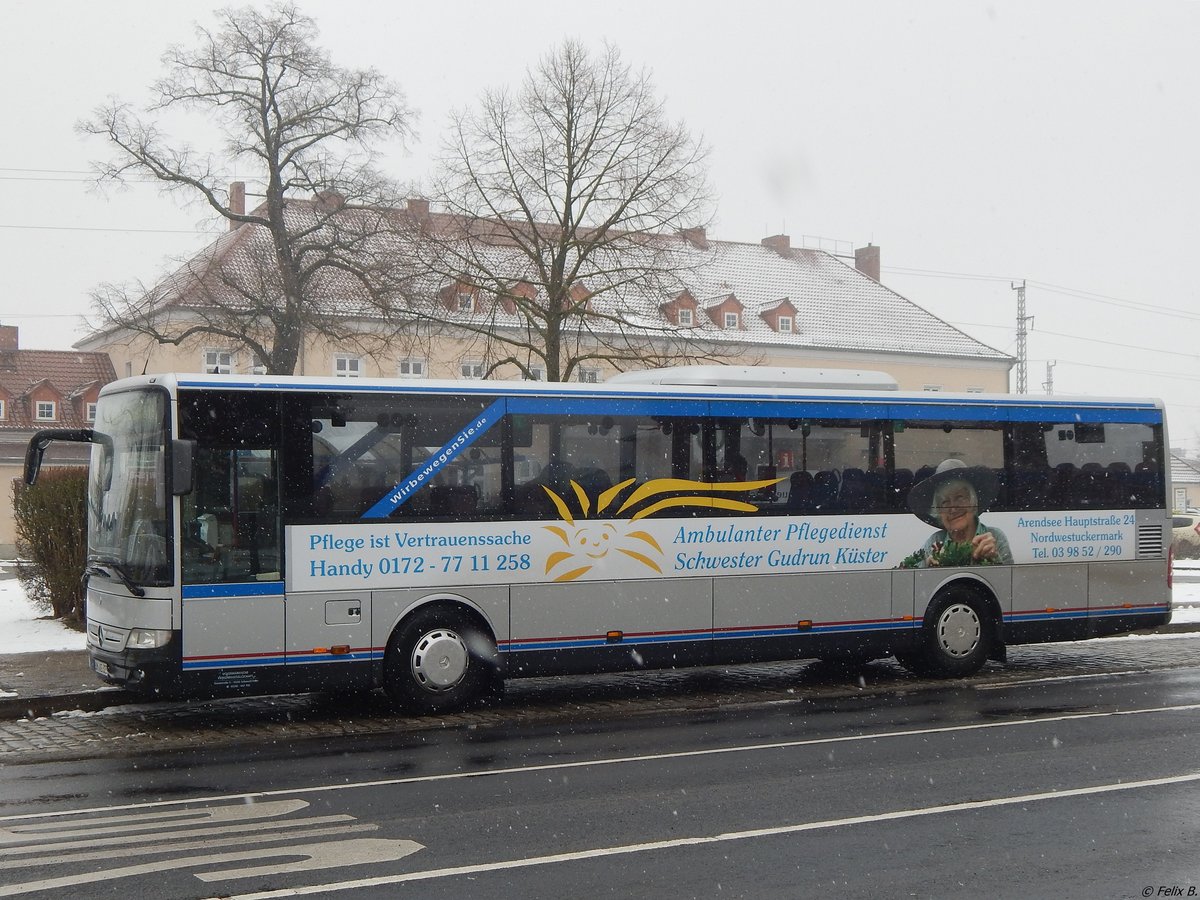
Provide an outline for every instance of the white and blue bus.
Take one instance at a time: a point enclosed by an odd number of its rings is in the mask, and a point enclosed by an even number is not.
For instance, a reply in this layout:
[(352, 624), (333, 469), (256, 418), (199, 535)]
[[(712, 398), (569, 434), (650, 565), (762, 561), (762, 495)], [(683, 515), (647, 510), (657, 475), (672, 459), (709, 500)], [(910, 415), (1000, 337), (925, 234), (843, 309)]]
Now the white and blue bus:
[(52, 439), (91, 442), (87, 624), (91, 666), (108, 683), (178, 695), (385, 688), (406, 709), (455, 709), (498, 690), (506, 677), (817, 658), (864, 661), (891, 656), (918, 673), (969, 675), (1013, 644), (1108, 635), (1168, 623), (1171, 607), (1165, 413), (1157, 401), (902, 392), (880, 373), (827, 373), (747, 367), (689, 367), (623, 375), (600, 385), (173, 374), (124, 379), (103, 389), (93, 430), (40, 432), (29, 444), (27, 481)]

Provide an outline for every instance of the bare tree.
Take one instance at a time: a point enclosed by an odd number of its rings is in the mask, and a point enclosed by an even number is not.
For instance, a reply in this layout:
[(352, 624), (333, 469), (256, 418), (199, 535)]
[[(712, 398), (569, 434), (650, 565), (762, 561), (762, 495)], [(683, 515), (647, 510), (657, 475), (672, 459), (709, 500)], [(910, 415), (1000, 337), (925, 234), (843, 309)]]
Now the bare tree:
[(509, 363), (529, 377), (538, 368), (547, 380), (566, 380), (587, 363), (604, 361), (617, 368), (713, 357), (714, 349), (702, 347), (689, 333), (664, 324), (658, 305), (683, 288), (697, 257), (677, 233), (708, 223), (710, 203), (705, 174), (706, 148), (681, 124), (670, 122), (646, 72), (634, 74), (611, 45), (595, 56), (578, 42), (567, 41), (545, 56), (528, 74), (519, 92), (485, 92), (477, 110), (455, 114), (432, 192), (440, 213), (417, 218), (426, 268), (440, 279), (440, 295), (418, 314), (474, 336), (489, 371)]
[[(347, 313), (387, 318), (406, 279), (397, 270), (394, 218), (398, 192), (375, 168), (374, 141), (409, 135), (412, 116), (399, 89), (376, 71), (338, 68), (316, 44), (316, 24), (289, 3), (261, 12), (251, 8), (222, 10), (215, 30), (198, 27), (195, 48), (173, 47), (163, 56), (167, 74), (154, 85), (155, 101), (142, 111), (114, 100), (77, 126), (82, 133), (104, 137), (114, 151), (113, 160), (96, 165), (101, 182), (148, 176), (205, 204), (236, 228), (151, 291), (105, 284), (93, 294), (100, 325), (175, 345), (206, 334), (249, 349), (272, 375), (293, 373), (305, 334), (317, 333), (339, 341), (359, 333)], [(204, 153), (166, 135), (163, 122), (178, 111), (201, 114), (207, 124), (219, 126), (222, 139), (217, 151)], [(234, 191), (227, 191), (231, 172), (248, 170), (262, 178), (265, 198), (249, 211)]]

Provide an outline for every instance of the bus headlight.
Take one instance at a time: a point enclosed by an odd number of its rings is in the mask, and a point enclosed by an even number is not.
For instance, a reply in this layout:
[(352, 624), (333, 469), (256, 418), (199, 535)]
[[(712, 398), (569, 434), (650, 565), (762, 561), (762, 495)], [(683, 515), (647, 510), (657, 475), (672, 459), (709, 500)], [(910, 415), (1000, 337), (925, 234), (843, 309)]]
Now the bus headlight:
[(165, 646), (170, 640), (173, 633), (169, 630), (135, 628), (130, 631), (127, 644), (127, 648), (138, 649), (151, 649)]

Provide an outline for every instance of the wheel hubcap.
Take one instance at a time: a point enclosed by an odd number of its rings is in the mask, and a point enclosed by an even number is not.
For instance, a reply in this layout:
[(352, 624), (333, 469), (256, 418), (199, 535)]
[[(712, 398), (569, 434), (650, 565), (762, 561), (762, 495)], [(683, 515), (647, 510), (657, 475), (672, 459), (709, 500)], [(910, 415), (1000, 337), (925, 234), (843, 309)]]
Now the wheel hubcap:
[(466, 674), (469, 662), (468, 650), (461, 637), (449, 629), (437, 629), (426, 634), (417, 641), (412, 654), (411, 663), (412, 675), (418, 684), (430, 691), (448, 691), (458, 685)]
[(979, 644), (982, 628), (980, 620), (974, 609), (964, 603), (954, 603), (945, 609), (939, 619), (937, 632), (939, 644), (942, 650), (950, 656), (957, 658), (968, 656)]

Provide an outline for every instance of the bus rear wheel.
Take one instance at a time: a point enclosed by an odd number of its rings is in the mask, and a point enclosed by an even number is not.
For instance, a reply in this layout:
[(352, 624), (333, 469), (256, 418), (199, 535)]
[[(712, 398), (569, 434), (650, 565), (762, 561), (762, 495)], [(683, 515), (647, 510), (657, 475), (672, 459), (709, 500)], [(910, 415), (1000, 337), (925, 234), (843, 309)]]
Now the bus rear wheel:
[(918, 651), (896, 655), (901, 664), (918, 675), (937, 677), (966, 677), (979, 671), (988, 658), (993, 638), (992, 622), (986, 606), (975, 592), (961, 587), (949, 587), (936, 596), (927, 612), (921, 638), (922, 644)]
[(384, 686), (392, 700), (405, 711), (425, 714), (457, 711), (499, 694), (502, 689), (494, 641), (475, 617), (457, 607), (437, 606), (419, 610), (403, 622), (393, 635), (385, 656)]

